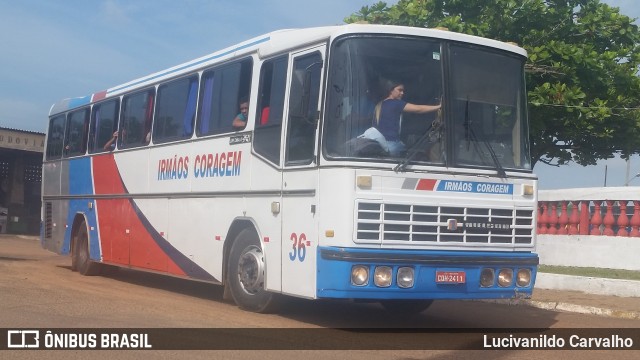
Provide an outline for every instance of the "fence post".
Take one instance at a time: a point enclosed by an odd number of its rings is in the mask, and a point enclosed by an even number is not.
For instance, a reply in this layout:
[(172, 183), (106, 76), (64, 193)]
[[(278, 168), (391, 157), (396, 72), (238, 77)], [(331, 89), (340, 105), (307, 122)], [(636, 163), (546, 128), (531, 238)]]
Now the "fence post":
[(582, 235), (588, 235), (589, 233), (589, 226), (590, 222), (589, 215), (589, 202), (591, 201), (583, 200), (579, 202), (580, 204), (580, 213), (579, 234)]

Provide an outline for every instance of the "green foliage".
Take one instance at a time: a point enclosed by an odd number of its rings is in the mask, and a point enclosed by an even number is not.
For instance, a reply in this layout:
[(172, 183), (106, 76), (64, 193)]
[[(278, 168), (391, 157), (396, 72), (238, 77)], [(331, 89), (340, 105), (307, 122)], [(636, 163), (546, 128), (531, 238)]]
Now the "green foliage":
[(619, 13), (619, 9), (611, 7), (596, 0), (400, 0), (396, 5), (390, 6), (383, 2), (364, 7), (345, 19), (345, 23), (365, 22), (420, 27), (445, 27), (452, 31), (517, 43), (528, 51), (529, 60), (526, 66), (532, 152), (532, 160), (557, 165), (573, 161), (583, 165), (595, 164), (596, 160), (610, 158), (618, 151), (625, 158), (640, 151), (640, 80), (638, 73), (640, 62), (640, 33), (632, 19)]

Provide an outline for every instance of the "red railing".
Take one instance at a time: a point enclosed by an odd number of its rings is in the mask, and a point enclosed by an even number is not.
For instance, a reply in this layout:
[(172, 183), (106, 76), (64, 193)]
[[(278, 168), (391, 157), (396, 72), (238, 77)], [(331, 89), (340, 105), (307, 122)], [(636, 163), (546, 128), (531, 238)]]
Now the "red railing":
[(640, 187), (625, 187), (623, 188), (598, 188), (539, 191), (538, 226), (538, 234), (563, 235), (594, 235), (640, 237)]

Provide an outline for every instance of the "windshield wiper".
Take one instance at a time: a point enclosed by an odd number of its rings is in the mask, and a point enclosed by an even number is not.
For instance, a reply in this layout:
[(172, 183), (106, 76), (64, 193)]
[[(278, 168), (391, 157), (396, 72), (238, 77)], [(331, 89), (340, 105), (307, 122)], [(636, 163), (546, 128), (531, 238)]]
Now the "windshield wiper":
[[(469, 114), (469, 102), (468, 98), (466, 102), (465, 115), (465, 120), (464, 124), (465, 130), (465, 138), (467, 141), (467, 150), (469, 147), (469, 134), (471, 139), (475, 144), (474, 149), (481, 155), (480, 149), (477, 147), (478, 139), (471, 125), (471, 122)], [(498, 176), (502, 178), (507, 178), (506, 173), (497, 156), (494, 150), (490, 144), (487, 140), (483, 138), (482, 141), (486, 147), (495, 166)]]
[(407, 150), (407, 154), (403, 160), (394, 167), (394, 172), (400, 172), (405, 170), (408, 164), (420, 151), (418, 150), (425, 142), (428, 138), (432, 143), (440, 139), (440, 133), (442, 130), (442, 121), (441, 110), (438, 111), (436, 118), (430, 125), (422, 136)]

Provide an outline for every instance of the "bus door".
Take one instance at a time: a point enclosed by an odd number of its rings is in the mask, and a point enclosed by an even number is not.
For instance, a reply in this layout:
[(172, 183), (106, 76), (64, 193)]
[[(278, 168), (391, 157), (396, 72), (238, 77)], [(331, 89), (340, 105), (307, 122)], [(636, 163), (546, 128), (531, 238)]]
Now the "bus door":
[(317, 191), (318, 181), (317, 154), (317, 138), (323, 68), (324, 68), (325, 46), (319, 46), (293, 53), (290, 59), (289, 90), (288, 103), (285, 121), (284, 162), (282, 190), (282, 235), (283, 239), (282, 254), (282, 291), (287, 294), (312, 298), (316, 295), (316, 285), (317, 213)]

